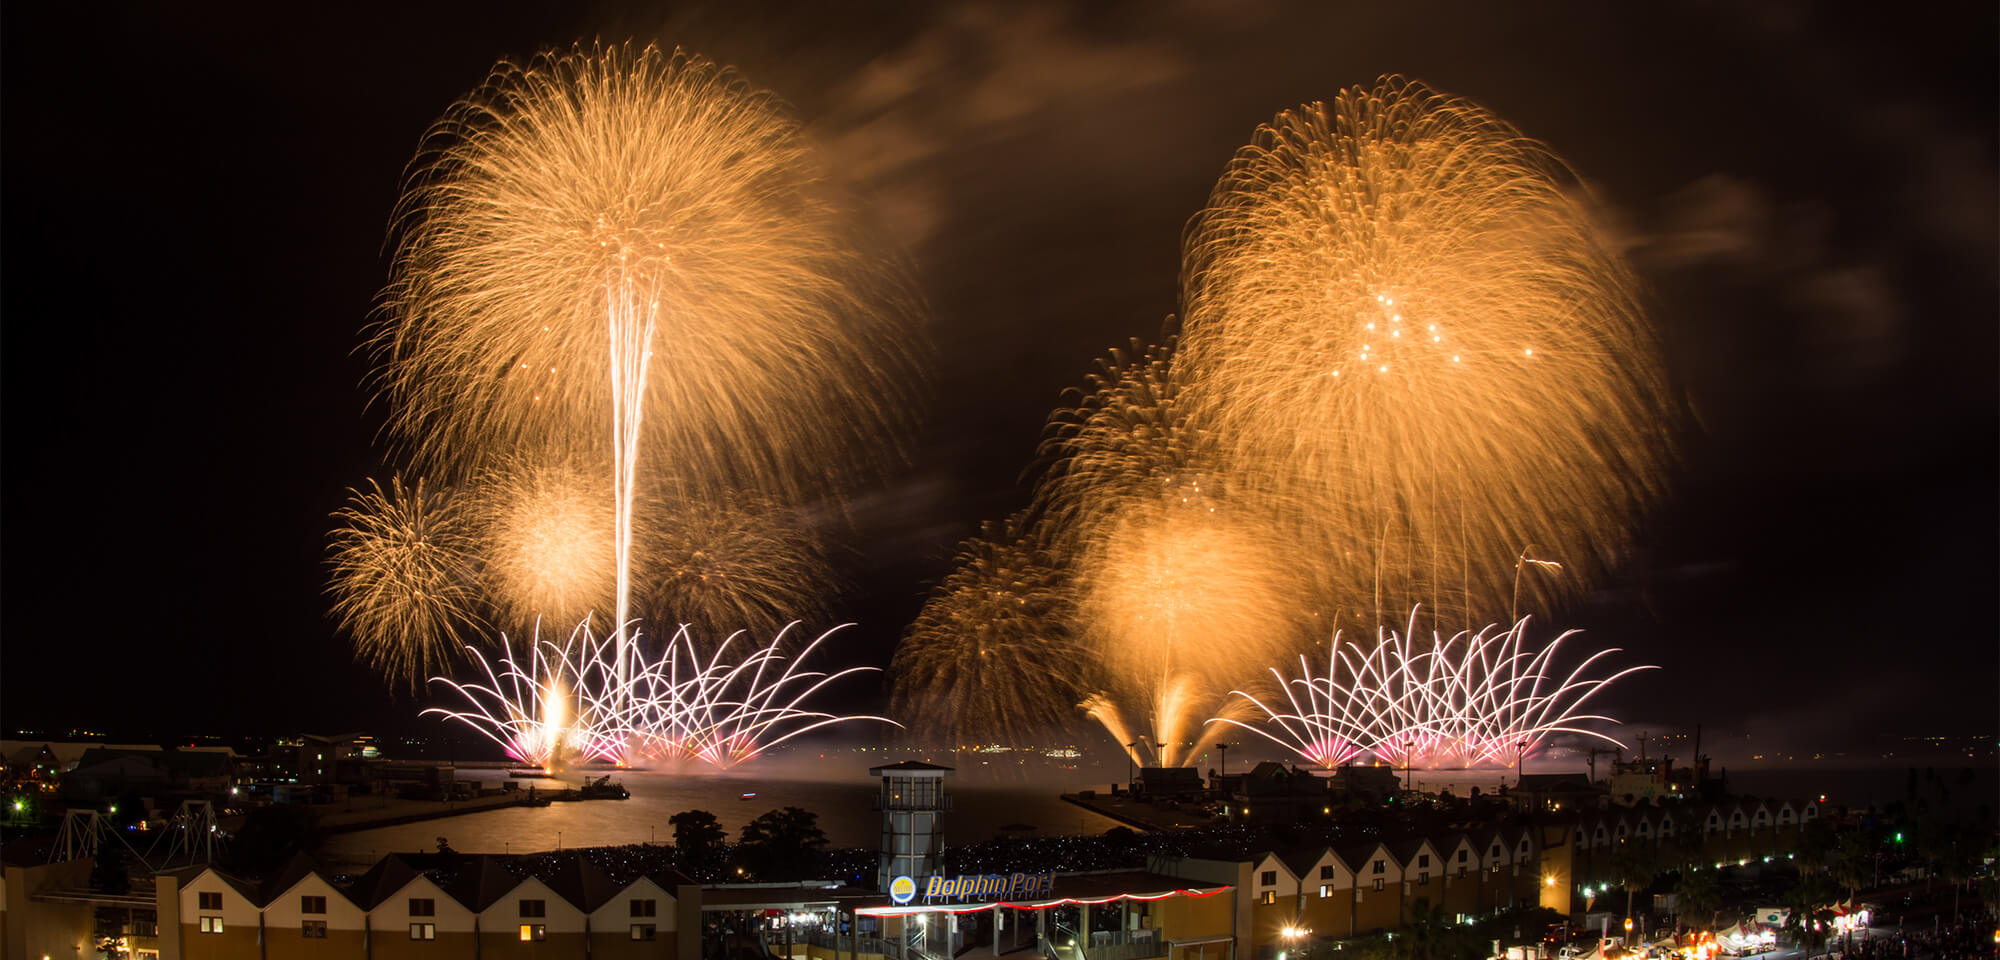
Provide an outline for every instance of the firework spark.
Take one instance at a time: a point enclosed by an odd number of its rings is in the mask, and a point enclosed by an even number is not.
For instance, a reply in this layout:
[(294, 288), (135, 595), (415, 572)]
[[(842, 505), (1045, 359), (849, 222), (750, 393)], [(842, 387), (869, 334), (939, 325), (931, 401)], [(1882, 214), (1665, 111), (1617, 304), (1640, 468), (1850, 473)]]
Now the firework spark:
[(1065, 725), (1092, 683), (1093, 664), (1070, 638), (1071, 595), (1047, 547), (1018, 515), (1004, 523), (987, 525), (982, 536), (961, 543), (952, 573), (933, 593), (897, 650), (891, 669), (896, 676), (895, 713), (907, 717), (923, 717), (927, 726), (957, 745), (993, 743), (1024, 744)]
[(1188, 235), (1184, 258), (1185, 331), (1174, 363), (1192, 419), (1223, 446), (1231, 475), (1262, 487), (1311, 530), (1327, 578), (1347, 608), (1404, 609), (1419, 600), (1449, 623), (1507, 605), (1516, 553), (1524, 543), (1544, 543), (1572, 573), (1522, 581), (1529, 592), (1577, 588), (1617, 554), (1639, 510), (1658, 498), (1668, 402), (1655, 339), (1638, 306), (1633, 275), (1593, 220), (1575, 177), (1548, 149), (1476, 106), (1393, 78), (1280, 114), (1232, 161)]
[(742, 483), (795, 493), (874, 446), (900, 414), (903, 303), (897, 283), (857, 247), (797, 128), (772, 97), (705, 59), (653, 48), (584, 47), (518, 65), (505, 62), (429, 130), (398, 209), (395, 275), (384, 296), (387, 316), (373, 340), (395, 428), (418, 462), (476, 472), (504, 455), (564, 456), (609, 464), (613, 525), (615, 666), (626, 670), (635, 506), (642, 446), (676, 474), (719, 489)]
[(1565, 674), (1555, 667), (1559, 646), (1580, 631), (1568, 630), (1538, 649), (1527, 642), (1527, 617), (1504, 631), (1461, 632), (1447, 641), (1434, 631), (1428, 642), (1419, 640), (1418, 613), (1414, 609), (1402, 634), (1381, 627), (1372, 650), (1335, 636), (1326, 675), (1315, 677), (1304, 656), (1299, 657), (1300, 677), (1287, 678), (1274, 668), (1270, 672), (1284, 692), (1285, 703), (1269, 702), (1240, 690), (1235, 693), (1265, 716), (1257, 723), (1221, 716), (1211, 723), (1236, 725), (1296, 751), (1305, 760), (1329, 768), (1367, 754), (1399, 766), (1460, 767), (1511, 763), (1555, 734), (1576, 734), (1623, 745), (1584, 724), (1617, 722), (1608, 716), (1581, 713), (1585, 703), (1611, 683), (1652, 666), (1634, 666), (1605, 675), (1591, 675), (1598, 662), (1620, 651), (1616, 647), (1595, 652)]
[(340, 628), (352, 637), (357, 656), (394, 682), (407, 682), (413, 692), (423, 676), (446, 662), (448, 653), (466, 639), (479, 637), (485, 625), (479, 613), (474, 531), (461, 500), (445, 489), (426, 489), (422, 478), (407, 486), (397, 475), (386, 492), (373, 480), (367, 493), (351, 489), (349, 504), (335, 514), (340, 522), (330, 541), (332, 611)]

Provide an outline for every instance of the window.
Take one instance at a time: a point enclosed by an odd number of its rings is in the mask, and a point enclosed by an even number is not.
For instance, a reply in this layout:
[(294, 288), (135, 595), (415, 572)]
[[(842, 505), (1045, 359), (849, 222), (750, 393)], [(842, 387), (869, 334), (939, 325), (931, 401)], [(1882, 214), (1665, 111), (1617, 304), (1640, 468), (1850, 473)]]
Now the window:
[(1457, 852), (1456, 859), (1458, 863), (1463, 863), (1467, 860), (1469, 851), (1464, 848), (1460, 848)]
[(656, 901), (652, 899), (635, 899), (630, 902), (630, 916), (635, 918), (656, 916)]
[(525, 942), (542, 941), (546, 940), (546, 926), (542, 924), (520, 924), (518, 940)]
[(199, 892), (198, 897), (198, 908), (202, 910), (222, 910), (222, 900), (220, 892)]
[(1275, 886), (1277, 877), (1276, 871), (1263, 871), (1260, 875), (1260, 885), (1267, 886)]
[(1463, 880), (1467, 875), (1467, 867), (1461, 864), (1458, 869), (1458, 877)]
[(1378, 875), (1385, 873), (1385, 860), (1378, 859), (1373, 862), (1371, 873)]
[(1419, 871), (1416, 883), (1423, 884), (1428, 882), (1428, 871)]
[(423, 916), (427, 917), (435, 915), (435, 901), (431, 898), (409, 898), (408, 903), (408, 914), (413, 917)]
[(301, 913), (308, 914), (326, 914), (326, 901), (324, 896), (301, 896)]
[(1330, 880), (1335, 878), (1335, 867), (1332, 865), (1324, 865), (1320, 867), (1319, 874), (1320, 879), (1325, 880)]
[(1376, 878), (1373, 882), (1373, 890), (1376, 892), (1383, 892), (1385, 888), (1385, 881), (1381, 878)]
[(651, 941), (655, 939), (656, 928), (654, 924), (633, 924), (630, 928), (630, 938), (635, 941)]
[(1260, 903), (1267, 905), (1275, 904), (1276, 900), (1276, 892), (1267, 890), (1262, 893), (1260, 899)]
[(201, 916), (199, 926), (200, 932), (206, 934), (219, 934), (224, 933), (223, 918), (218, 916)]
[(545, 917), (545, 901), (538, 899), (522, 899), (519, 904), (519, 915), (524, 918), (536, 918)]
[(1495, 843), (1490, 852), (1490, 856), (1496, 858), (1501, 857), (1504, 851), (1501, 844)]
[(409, 936), (410, 940), (427, 941), (432, 941), (436, 939), (436, 929), (434, 923), (425, 922), (421, 923), (410, 923), (409, 928)]
[(327, 939), (327, 926), (326, 921), (304, 920), (301, 929), (302, 937), (306, 939)]
[(1417, 867), (1428, 867), (1430, 864), (1430, 857), (1426, 854), (1420, 854), (1418, 857)]
[(1323, 899), (1332, 897), (1335, 889), (1332, 884), (1322, 884), (1319, 888), (1319, 897)]

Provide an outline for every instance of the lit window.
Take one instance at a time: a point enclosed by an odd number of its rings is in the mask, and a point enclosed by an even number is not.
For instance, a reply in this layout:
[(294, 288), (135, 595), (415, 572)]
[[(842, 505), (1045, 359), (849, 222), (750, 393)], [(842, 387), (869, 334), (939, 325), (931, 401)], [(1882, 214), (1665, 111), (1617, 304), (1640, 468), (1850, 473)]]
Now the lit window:
[(301, 896), (301, 913), (308, 914), (326, 914), (326, 901), (324, 896)]
[(1331, 884), (1322, 884), (1319, 889), (1319, 897), (1323, 899), (1332, 897), (1335, 887)]
[(1381, 878), (1376, 878), (1373, 882), (1373, 890), (1376, 892), (1383, 892), (1385, 888), (1385, 880)]
[(224, 933), (223, 918), (219, 916), (201, 916), (199, 926), (200, 932), (206, 934), (219, 934)]
[(1260, 903), (1267, 905), (1275, 904), (1276, 900), (1276, 892), (1267, 890), (1263, 892), (1260, 899)]
[(301, 929), (302, 937), (306, 939), (327, 939), (327, 926), (326, 921), (304, 920)]
[(546, 926), (542, 924), (520, 924), (519, 929), (519, 940), (525, 942), (546, 940)]
[(655, 939), (656, 927), (652, 924), (632, 924), (630, 930), (630, 938), (635, 941), (651, 941)]
[(435, 923), (424, 922), (422, 923), (410, 923), (409, 928), (409, 936), (410, 940), (431, 941), (436, 939)]

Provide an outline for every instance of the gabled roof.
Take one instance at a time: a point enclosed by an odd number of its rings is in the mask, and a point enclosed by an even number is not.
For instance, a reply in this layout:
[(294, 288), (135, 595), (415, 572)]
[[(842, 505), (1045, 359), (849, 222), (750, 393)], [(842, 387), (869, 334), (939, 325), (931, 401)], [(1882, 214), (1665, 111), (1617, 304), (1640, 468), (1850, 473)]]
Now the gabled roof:
[(261, 909), (264, 905), (260, 891), (256, 884), (218, 869), (211, 865), (198, 864), (170, 871), (165, 871), (155, 876), (171, 877), (177, 889), (185, 890), (202, 876), (210, 873), (246, 900)]
[[(1412, 865), (1421, 849), (1430, 842), (1426, 837), (1410, 837), (1397, 840), (1389, 844), (1390, 849), (1400, 863), (1406, 866)], [(1430, 848), (1435, 852), (1438, 848), (1432, 843)]]
[[(1337, 854), (1359, 874), (1378, 851), (1387, 846), (1379, 841), (1366, 841), (1358, 843), (1343, 845), (1335, 849)], [(1389, 851), (1390, 857), (1395, 860), (1394, 851)], [(1400, 869), (1401, 862), (1398, 858), (1397, 862)]]
[(448, 878), (439, 875), (435, 880), (449, 895), (475, 913), (483, 912), (518, 886), (523, 878), (503, 869), (497, 858), (490, 855), (471, 855), (464, 857), (456, 872)]
[(283, 867), (267, 879), (262, 888), (260, 897), (256, 901), (260, 907), (267, 906), (309, 875), (318, 875), (323, 880), (327, 879), (315, 860), (301, 850), (293, 854)]
[(395, 895), (421, 875), (398, 855), (392, 853), (383, 857), (353, 883), (347, 892), (348, 897), (365, 911), (370, 911)]
[(1324, 846), (1309, 848), (1297, 849), (1280, 854), (1279, 858), (1296, 878), (1305, 879), (1329, 848)]
[(623, 890), (623, 886), (617, 884), (602, 870), (580, 855), (567, 857), (551, 874), (540, 878), (558, 895), (586, 913), (592, 913)]

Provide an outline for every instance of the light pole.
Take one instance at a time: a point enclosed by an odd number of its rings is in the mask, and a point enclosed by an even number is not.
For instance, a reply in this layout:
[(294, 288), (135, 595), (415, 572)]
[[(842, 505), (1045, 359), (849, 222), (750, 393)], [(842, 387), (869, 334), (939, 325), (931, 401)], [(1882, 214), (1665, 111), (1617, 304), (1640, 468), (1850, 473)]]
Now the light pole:
[(1227, 775), (1226, 762), (1227, 751), (1232, 744), (1218, 742), (1216, 746), (1220, 756), (1221, 769), (1220, 774), (1225, 779)]
[(1125, 744), (1127, 749), (1128, 769), (1128, 777), (1126, 786), (1128, 795), (1131, 793), (1135, 776), (1134, 763), (1134, 755), (1133, 751), (1139, 747), (1140, 740)]

